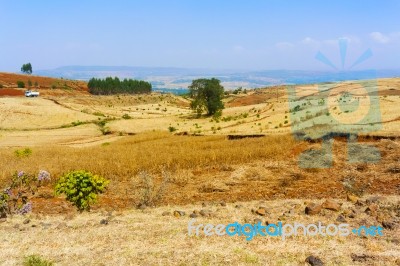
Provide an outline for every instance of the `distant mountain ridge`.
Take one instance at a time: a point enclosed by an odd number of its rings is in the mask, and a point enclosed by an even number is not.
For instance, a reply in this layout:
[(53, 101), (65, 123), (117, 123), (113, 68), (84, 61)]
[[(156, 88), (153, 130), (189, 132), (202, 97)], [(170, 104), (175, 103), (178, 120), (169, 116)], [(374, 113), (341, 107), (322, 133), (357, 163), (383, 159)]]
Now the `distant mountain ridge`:
[(131, 78), (145, 80), (152, 83), (154, 90), (167, 91), (177, 89), (185, 91), (193, 79), (214, 77), (220, 79), (226, 89), (234, 89), (238, 87), (251, 88), (263, 87), (275, 85), (294, 84), (304, 84), (330, 82), (336, 82), (346, 80), (353, 80), (383, 78), (396, 77), (400, 77), (400, 70), (380, 70), (376, 71), (370, 70), (337, 72), (296, 70), (270, 70), (262, 71), (240, 70), (223, 70), (192, 68), (164, 67), (143, 67), (121, 66), (65, 66), (54, 69), (34, 71), (38, 75), (53, 77), (82, 80), (86, 81), (93, 77), (100, 78), (104, 78), (109, 76), (122, 78)]

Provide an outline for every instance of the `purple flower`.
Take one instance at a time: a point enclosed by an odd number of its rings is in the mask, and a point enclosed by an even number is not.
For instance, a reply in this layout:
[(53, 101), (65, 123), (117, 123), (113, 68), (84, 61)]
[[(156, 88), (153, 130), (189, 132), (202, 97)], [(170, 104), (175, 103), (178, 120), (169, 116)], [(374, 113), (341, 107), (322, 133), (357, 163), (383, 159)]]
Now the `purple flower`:
[(49, 181), (50, 179), (50, 173), (44, 170), (42, 170), (39, 172), (38, 179), (40, 181)]
[(11, 197), (12, 196), (12, 192), (10, 187), (6, 188), (4, 191), (7, 195)]
[(23, 176), (25, 173), (23, 171), (19, 171), (21, 172), (18, 172), (18, 176), (19, 178)]
[(23, 206), (22, 207), (19, 211), (20, 214), (26, 214), (32, 211), (32, 204), (33, 203), (29, 202), (27, 203)]

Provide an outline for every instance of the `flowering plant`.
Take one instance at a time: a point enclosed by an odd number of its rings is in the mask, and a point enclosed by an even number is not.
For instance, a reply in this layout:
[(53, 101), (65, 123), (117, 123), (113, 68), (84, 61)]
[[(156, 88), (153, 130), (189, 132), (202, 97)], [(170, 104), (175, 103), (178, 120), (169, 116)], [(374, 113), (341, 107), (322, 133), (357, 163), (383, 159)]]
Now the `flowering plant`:
[(50, 181), (50, 173), (42, 169), (37, 176), (20, 171), (14, 173), (11, 179), (11, 184), (3, 190), (0, 194), (0, 218), (5, 218), (9, 215), (16, 214), (26, 214), (32, 211), (32, 204), (29, 199), (34, 195), (40, 186), (45, 182)]

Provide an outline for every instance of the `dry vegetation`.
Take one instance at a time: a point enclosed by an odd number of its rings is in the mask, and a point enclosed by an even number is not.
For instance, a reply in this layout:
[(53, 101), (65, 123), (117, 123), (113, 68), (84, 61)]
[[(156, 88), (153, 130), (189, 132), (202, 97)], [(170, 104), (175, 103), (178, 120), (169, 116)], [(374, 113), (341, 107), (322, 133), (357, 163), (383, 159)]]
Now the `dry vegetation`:
[[(188, 214), (205, 202), (215, 215), (207, 218), (201, 216), (198, 222), (227, 223), (237, 220), (252, 222), (256, 217), (249, 210), (261, 204), (272, 210), (265, 219), (275, 223), (289, 209), (294, 209), (294, 214), (284, 218), (288, 221), (303, 221), (309, 223), (317, 221), (335, 222), (338, 213), (327, 212), (315, 217), (304, 216), (304, 201), (315, 202), (327, 198), (334, 198), (344, 204), (342, 210), (357, 208), (357, 219), (348, 221), (353, 225), (367, 224), (378, 225), (382, 217), (368, 216), (358, 206), (345, 202), (348, 194), (366, 198), (370, 195), (385, 195), (385, 203), (380, 208), (390, 205), (392, 213), (383, 213), (398, 220), (400, 185), (400, 142), (397, 138), (400, 132), (400, 79), (383, 79), (378, 81), (382, 127), (379, 131), (367, 133), (380, 137), (375, 139), (360, 137), (360, 141), (376, 146), (381, 151), (382, 159), (376, 164), (348, 164), (346, 139), (336, 137), (333, 148), (334, 166), (326, 169), (301, 169), (298, 164), (298, 155), (307, 149), (320, 147), (320, 142), (295, 141), (291, 135), (291, 120), (286, 89), (281, 87), (250, 91), (246, 94), (228, 96), (225, 100), (226, 107), (220, 120), (207, 117), (196, 119), (188, 107), (190, 101), (182, 97), (155, 93), (147, 95), (94, 97), (87, 94), (83, 88), (78, 94), (68, 89), (43, 89), (43, 96), (33, 100), (22, 97), (0, 97), (0, 182), (2, 186), (15, 171), (36, 172), (43, 168), (52, 174), (52, 183), (35, 194), (33, 213), (28, 224), (21, 223), (26, 217), (14, 217), (0, 224), (1, 246), (0, 258), (6, 258), (5, 265), (17, 265), (25, 255), (39, 254), (61, 265), (87, 265), (186, 264), (209, 265), (219, 264), (302, 265), (306, 256), (312, 254), (321, 256), (328, 265), (359, 265), (351, 259), (351, 254), (368, 254), (366, 261), (370, 265), (395, 265), (399, 252), (399, 229), (389, 230), (384, 238), (300, 238), (283, 241), (272, 239), (258, 239), (248, 242), (239, 238), (199, 238), (187, 236), (188, 215), (179, 218), (160, 215), (165, 211), (184, 210)], [(62, 173), (83, 168), (112, 180), (107, 192), (89, 214), (80, 215), (60, 197), (54, 197), (52, 186)], [(228, 140), (227, 134), (266, 134), (261, 138)], [(25, 157), (16, 155), (15, 151), (27, 147), (31, 148), (32, 154)], [(146, 201), (159, 206), (138, 211), (134, 209)], [(315, 93), (315, 85), (301, 86), (303, 93)], [(0, 83), (13, 88), (1, 73)], [(100, 225), (100, 219), (108, 217), (109, 225)], [(220, 201), (228, 202), (228, 207), (218, 205)], [(350, 82), (344, 86), (356, 86)]]

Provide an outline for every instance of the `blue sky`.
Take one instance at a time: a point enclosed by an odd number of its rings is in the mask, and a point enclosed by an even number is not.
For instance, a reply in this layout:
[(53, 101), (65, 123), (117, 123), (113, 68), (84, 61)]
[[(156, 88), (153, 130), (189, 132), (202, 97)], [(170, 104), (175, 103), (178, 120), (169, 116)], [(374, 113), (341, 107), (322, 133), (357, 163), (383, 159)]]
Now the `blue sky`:
[(166, 1), (156, 0), (107, 1), (99, 0), (43, 0), (39, 1), (19, 0), (0, 1), (0, 71), (17, 72), (23, 63), (31, 62), (35, 69), (48, 69), (68, 65), (89, 65), (175, 67), (261, 70), (280, 69), (319, 70), (331, 69), (314, 58), (319, 50), (336, 65), (341, 68), (338, 42), (338, 38), (346, 38), (348, 46), (345, 68), (349, 66), (367, 49), (372, 49), (373, 56), (354, 69), (400, 69), (400, 1), (391, 0), (379, 1), (344, 0), (332, 1), (317, 1), (219, 0), (170, 0)]

